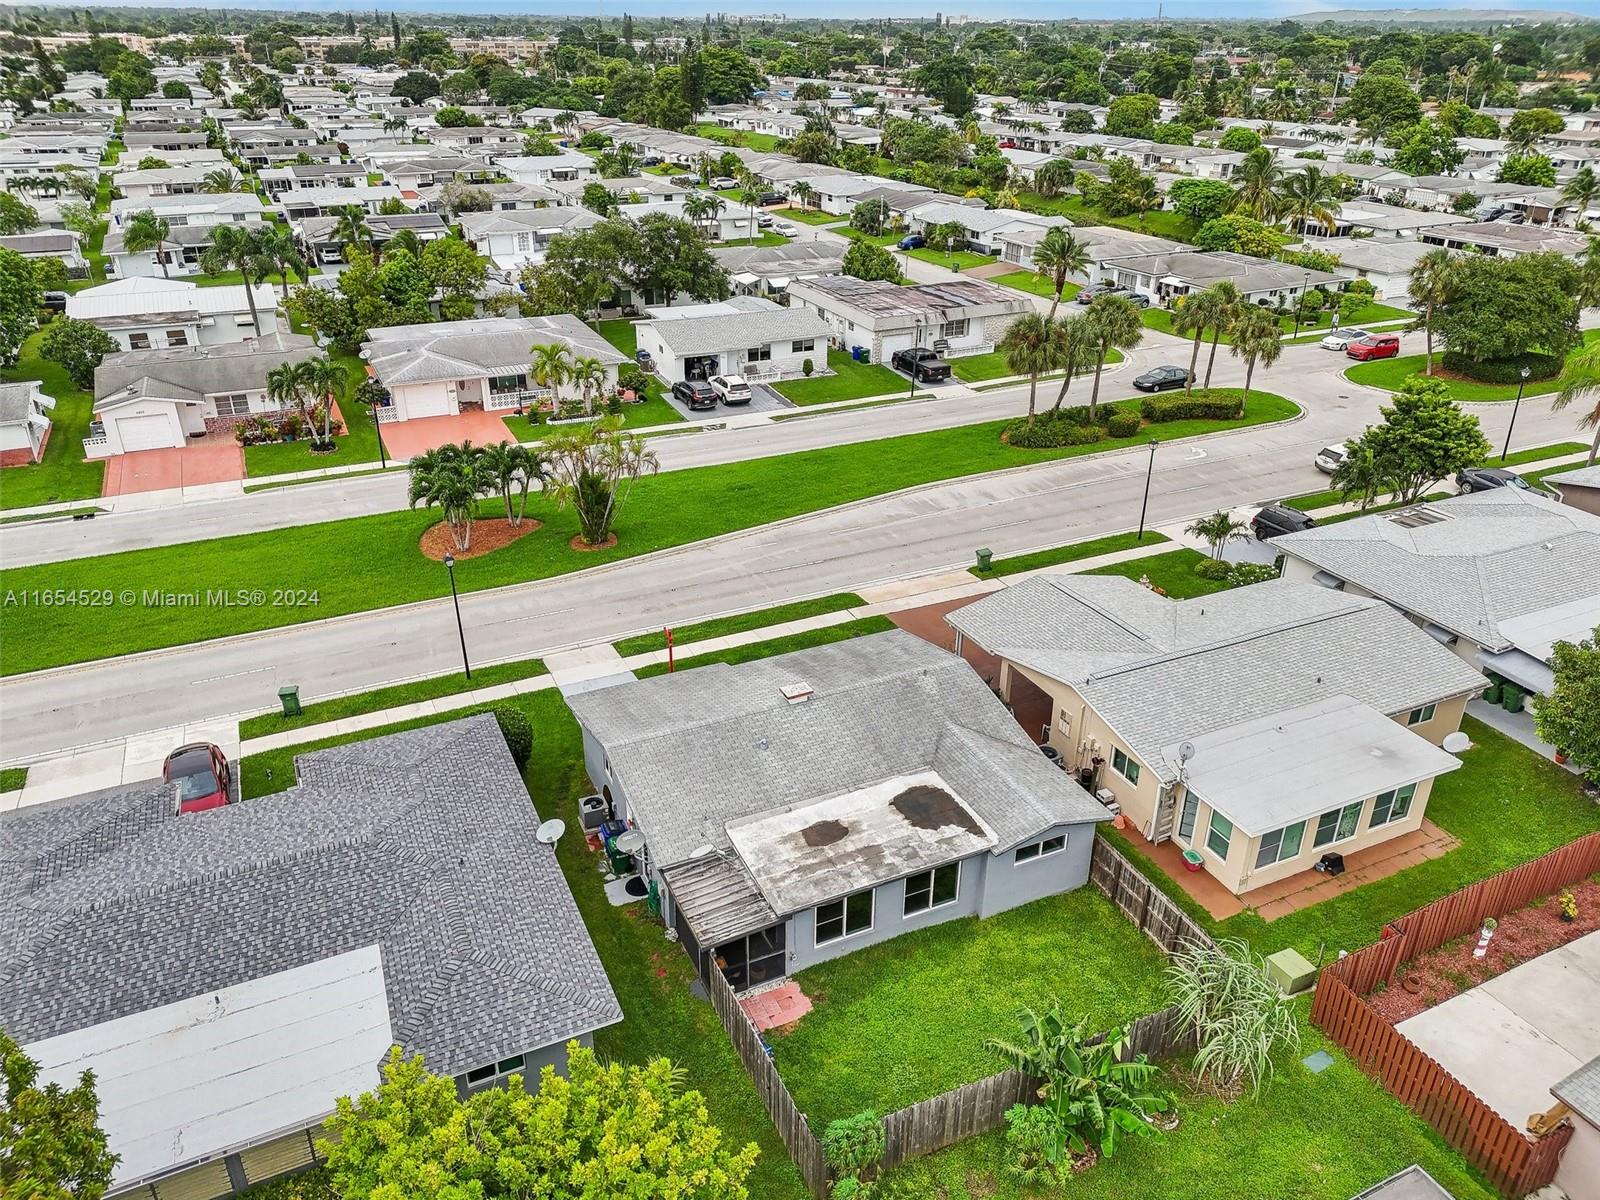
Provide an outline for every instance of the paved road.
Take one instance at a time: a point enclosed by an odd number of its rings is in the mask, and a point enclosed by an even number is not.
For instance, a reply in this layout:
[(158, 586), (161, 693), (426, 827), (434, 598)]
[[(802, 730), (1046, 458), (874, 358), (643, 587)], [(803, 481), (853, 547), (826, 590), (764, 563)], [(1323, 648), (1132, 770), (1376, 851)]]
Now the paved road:
[[(564, 577), (464, 596), (462, 602), (470, 653), (479, 662), (525, 657), (573, 643), (860, 586), (968, 563), (974, 547), (986, 545), (1004, 555), (1129, 528), (1137, 523), (1148, 455), (1143, 448), (1132, 449), (929, 486)], [(271, 705), (280, 682), (297, 682), (307, 698), (452, 670), (460, 657), (449, 602), (431, 602), (221, 641), (0, 680), (6, 759)], [(1296, 395), (1308, 412), (1298, 421), (1207, 438), (1158, 450), (1150, 501), (1150, 524), (1170, 523), (1212, 510), (1313, 490), (1326, 483), (1310, 464), (1313, 451), (1375, 420), (1380, 396), (1313, 368), (1322, 352), (1313, 347), (1290, 348), (1264, 385)], [(1537, 445), (1571, 436), (1573, 419), (1536, 403), (1523, 405), (1515, 445)], [(1503, 434), (1509, 405), (1478, 408), (1491, 440)], [(1220, 383), (1235, 382), (1230, 359), (1221, 376)], [(786, 423), (805, 430), (813, 421)]]

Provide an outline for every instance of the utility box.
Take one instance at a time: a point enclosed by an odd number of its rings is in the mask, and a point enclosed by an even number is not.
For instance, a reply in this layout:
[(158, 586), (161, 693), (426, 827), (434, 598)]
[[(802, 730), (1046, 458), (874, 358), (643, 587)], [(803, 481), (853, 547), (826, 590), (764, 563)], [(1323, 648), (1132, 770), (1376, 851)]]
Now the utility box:
[(987, 572), (991, 570), (993, 553), (992, 549), (986, 548), (981, 548), (976, 550), (976, 561), (977, 569), (981, 572)]
[(1315, 981), (1317, 970), (1303, 955), (1290, 947), (1268, 956), (1265, 961), (1267, 978), (1286, 995), (1294, 995), (1311, 987)]
[(293, 717), (301, 715), (302, 710), (298, 695), (298, 685), (286, 685), (277, 689), (282, 709), (282, 715), (286, 717)]

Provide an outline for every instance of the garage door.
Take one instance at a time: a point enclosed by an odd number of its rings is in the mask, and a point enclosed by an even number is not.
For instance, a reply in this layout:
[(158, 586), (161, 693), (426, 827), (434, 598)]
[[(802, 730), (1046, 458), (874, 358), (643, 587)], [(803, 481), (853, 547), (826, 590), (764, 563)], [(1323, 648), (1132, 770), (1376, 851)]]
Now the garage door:
[(455, 412), (452, 396), (441, 394), (423, 394), (405, 397), (405, 409), (407, 418), (412, 419), (437, 416), (450, 415)]
[(120, 436), (124, 452), (131, 452), (172, 447), (173, 443), (172, 423), (169, 417), (158, 414), (154, 415), (125, 418), (117, 421), (116, 426)]

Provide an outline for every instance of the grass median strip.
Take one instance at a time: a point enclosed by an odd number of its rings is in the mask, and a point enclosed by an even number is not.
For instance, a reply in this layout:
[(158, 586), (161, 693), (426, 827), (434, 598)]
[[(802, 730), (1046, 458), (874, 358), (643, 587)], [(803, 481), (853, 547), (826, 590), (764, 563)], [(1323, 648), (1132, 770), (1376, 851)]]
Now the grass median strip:
[[(819, 615), (829, 614), (863, 606), (866, 602), (856, 593), (839, 593), (782, 605), (766, 609), (707, 620), (673, 628), (674, 644), (679, 646), (750, 631)], [(652, 632), (622, 639), (612, 645), (622, 657), (666, 649), (664, 632)]]
[(1100, 538), (993, 560), (990, 569), (985, 571), (974, 566), (967, 569), (977, 578), (996, 578), (1053, 565), (1077, 561), (1111, 553), (1169, 542), (1166, 536), (1147, 529), (1142, 539), (1132, 532), (1110, 535)]
[(263, 713), (240, 722), (240, 738), (250, 739), (477, 690), (547, 674), (545, 664), (539, 658), (476, 668), (470, 681), (461, 673), (393, 685), (366, 692), (305, 704), (299, 716), (287, 717), (280, 712)]
[(26, 784), (29, 768), (23, 767), (0, 769), (0, 793), (4, 793), (19, 790)]
[[(10, 602), (0, 609), (0, 638), (6, 643), (5, 674), (190, 643), (447, 596), (450, 584), (443, 567), (421, 555), (417, 541), (440, 517), (436, 511), (410, 510), (0, 571), (0, 591)], [(1127, 440), (1039, 450), (1018, 449), (1000, 443), (1001, 421), (662, 474), (640, 482), (620, 512), (617, 546), (586, 554), (568, 547), (579, 528), (575, 515), (540, 496), (529, 498), (528, 515), (546, 527), (490, 554), (457, 562), (456, 585), (467, 592), (553, 577), (911, 487), (1126, 447)], [(1243, 417), (1232, 421), (1177, 421), (1147, 428), (1146, 434), (1164, 440), (1284, 420), (1299, 411), (1294, 403), (1268, 393), (1254, 393)], [(56, 601), (55, 597), (82, 594), (105, 600), (92, 607)], [(504, 513), (498, 501), (486, 501), (481, 510), (488, 517)], [(49, 607), (48, 622), (36, 613)]]
[[(872, 616), (761, 642), (749, 644), (679, 660), (675, 664), (676, 671), (681, 671), (716, 663), (731, 665), (817, 646), (835, 643), (866, 635), (889, 631), (895, 627), (893, 621), (881, 616)], [(635, 673), (640, 678), (648, 678), (668, 673), (665, 662), (639, 668)]]

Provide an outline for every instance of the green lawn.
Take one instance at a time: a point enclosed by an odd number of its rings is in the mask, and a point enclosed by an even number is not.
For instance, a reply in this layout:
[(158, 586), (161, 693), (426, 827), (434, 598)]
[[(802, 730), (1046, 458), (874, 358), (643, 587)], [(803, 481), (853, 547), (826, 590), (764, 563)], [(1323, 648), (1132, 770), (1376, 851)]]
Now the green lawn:
[(624, 354), (631, 360), (635, 357), (637, 350), (637, 332), (634, 321), (626, 319), (601, 320), (597, 326), (598, 332), (620, 352)]
[(240, 721), (240, 737), (245, 740), (370, 713), (544, 675), (547, 669), (540, 658), (519, 661), (476, 668), (470, 681), (461, 673), (424, 679), (316, 702), (303, 703), (300, 716), (286, 717), (279, 711), (264, 713)]
[(1027, 211), (1065, 216), (1080, 226), (1108, 225), (1184, 242), (1192, 242), (1198, 229), (1197, 223), (1183, 214), (1171, 211), (1157, 210), (1144, 215), (1112, 217), (1085, 202), (1081, 196), (1076, 195), (1045, 198), (1034, 193), (1024, 192), (1019, 194), (1020, 207)]
[(815, 208), (800, 209), (792, 207), (772, 210), (775, 217), (814, 226), (821, 226), (834, 224), (847, 220), (847, 216), (828, 213)]
[[(355, 464), (380, 462), (377, 426), (372, 413), (359, 403), (348, 401), (339, 407), (347, 431), (336, 438), (336, 450), (329, 454), (313, 454), (309, 440), (248, 446), (243, 449), (247, 476), (253, 478)], [(366, 377), (365, 365), (359, 357), (349, 354), (330, 354), (331, 359), (344, 367), (352, 390)]]
[(29, 768), (24, 767), (16, 767), (14, 768), (0, 768), (0, 793), (20, 790), (26, 783)]
[(773, 231), (762, 231), (754, 238), (746, 237), (731, 239), (717, 243), (719, 247), (733, 248), (742, 247), (769, 247), (789, 244), (790, 238)]
[[(1343, 373), (1353, 383), (1394, 391), (1408, 379), (1423, 372), (1426, 364), (1426, 357), (1423, 353), (1354, 364)], [(1517, 386), (1485, 383), (1442, 377), (1454, 399), (1461, 402), (1490, 402), (1514, 400), (1517, 394)], [(1550, 395), (1560, 390), (1559, 377), (1530, 382), (1523, 389), (1524, 397)], [(1600, 330), (1584, 331), (1585, 346), (1600, 338)], [(1436, 350), (1434, 368), (1439, 369), (1440, 352)]]
[(42, 382), (42, 390), (57, 401), (51, 413), (52, 427), (43, 458), (39, 463), (0, 470), (0, 509), (13, 509), (100, 497), (104, 474), (104, 461), (86, 461), (82, 441), (88, 432), (93, 409), (93, 394), (76, 389), (64, 368), (39, 356), (43, 331), (36, 331), (25, 340), (17, 365), (0, 371), (0, 379), (8, 382), (35, 379)]
[[(683, 415), (666, 400), (658, 382), (652, 379), (645, 400), (637, 403), (623, 403), (621, 412), (624, 429), (636, 429), (684, 422)], [(547, 436), (553, 427), (545, 423), (537, 423), (527, 416), (511, 414), (502, 418), (511, 435), (518, 441), (535, 441)]]
[(776, 136), (750, 131), (737, 131), (728, 129), (713, 123), (702, 123), (692, 128), (689, 132), (729, 146), (742, 146), (759, 151), (772, 151), (782, 144), (783, 140)]
[(987, 265), (998, 261), (997, 256), (980, 254), (965, 250), (949, 251), (937, 250), (930, 247), (924, 247), (903, 252), (912, 257), (942, 267), (957, 270), (963, 270), (978, 266)]
[[(1030, 270), (1019, 270), (991, 278), (991, 282), (1050, 299), (1054, 294), (1054, 284), (1052, 279)], [(1063, 286), (1063, 304), (1073, 299), (1082, 289), (1081, 285), (1069, 282)]]
[[(976, 383), (999, 378), (1007, 378), (1015, 375), (1006, 360), (1006, 352), (995, 350), (985, 354), (956, 357), (949, 360), (954, 374), (963, 381)], [(1113, 348), (1108, 352), (1105, 362), (1108, 367), (1123, 361), (1123, 355)], [(1042, 376), (1041, 380), (1061, 378), (1063, 373), (1058, 371)]]
[(1168, 538), (1147, 528), (1141, 540), (1135, 532), (1121, 533), (1062, 546), (992, 560), (990, 571), (981, 571), (975, 566), (968, 568), (970, 573), (980, 578), (996, 578), (1053, 565), (1072, 562), (1125, 550), (1168, 542)]
[(1047, 1005), (1052, 995), (1099, 1031), (1164, 1007), (1163, 953), (1095, 889), (1087, 886), (981, 919), (974, 917), (943, 921), (804, 970), (795, 977), (815, 1008), (787, 1032), (772, 1036), (775, 1061), (797, 1104), (815, 1127), (866, 1108), (886, 1113), (1002, 1070), (1004, 1062), (983, 1044), (990, 1037), (1016, 1037), (1018, 1007)]
[[(43, 627), (20, 607), (0, 608), (0, 638), (7, 646), (3, 672), (12, 674), (117, 654), (167, 647), (442, 596), (449, 590), (445, 572), (419, 554), (418, 539), (439, 517), (436, 511), (405, 511), (0, 571), (0, 588), (116, 588), (160, 592), (202, 577), (210, 589), (303, 589), (316, 597), (310, 604), (293, 607), (119, 606), (113, 609), (62, 609)], [(1000, 443), (1001, 421), (670, 473), (640, 481), (619, 516), (620, 544), (608, 550), (579, 554), (567, 545), (579, 530), (575, 515), (540, 496), (530, 497), (528, 513), (546, 527), (492, 554), (458, 563), (456, 581), (464, 592), (542, 579), (925, 483), (1088, 454), (1128, 444), (1124, 441), (1042, 450), (1016, 449)], [(1145, 432), (1163, 440), (1287, 419), (1299, 409), (1284, 398), (1257, 391), (1240, 420), (1170, 422)], [(499, 500), (484, 503), (487, 516), (503, 512)]]
[(780, 382), (773, 385), (774, 389), (797, 405), (815, 404), (887, 395), (909, 390), (909, 381), (880, 363), (864, 364), (854, 361), (846, 351), (829, 348), (827, 352), (827, 364), (835, 374)]
[[(675, 627), (673, 633), (675, 646), (732, 635), (818, 615), (829, 614), (863, 606), (866, 602), (856, 593), (837, 593), (831, 595), (795, 602), (761, 610), (727, 616)], [(657, 631), (625, 638), (612, 644), (622, 657), (666, 649), (665, 633)]]
[[(884, 616), (870, 616), (762, 642), (749, 644), (676, 660), (675, 669), (680, 671), (717, 663), (733, 665), (775, 655), (838, 642), (895, 629), (894, 623)], [(638, 678), (647, 678), (669, 673), (665, 662), (642, 667), (635, 672)]]
[(1206, 579), (1194, 573), (1194, 566), (1205, 559), (1206, 555), (1186, 547), (1161, 554), (1103, 566), (1085, 573), (1096, 575), (1120, 575), (1138, 581), (1142, 577), (1174, 599), (1187, 599), (1229, 589), (1227, 582)]

